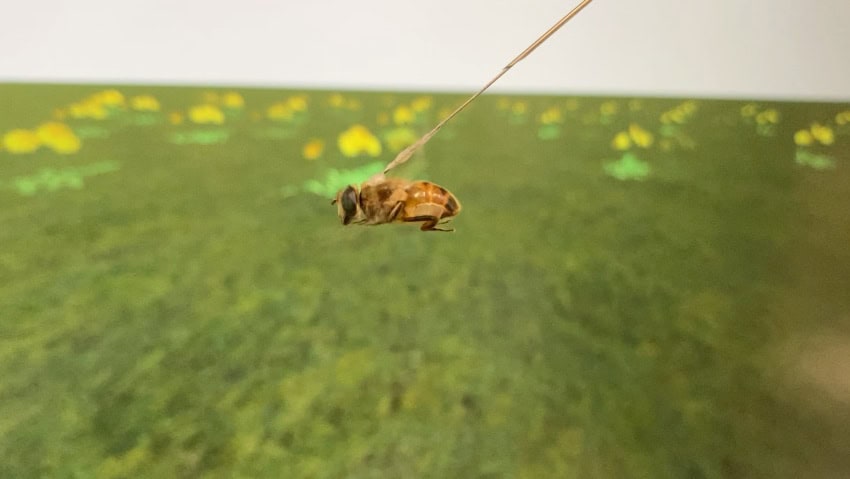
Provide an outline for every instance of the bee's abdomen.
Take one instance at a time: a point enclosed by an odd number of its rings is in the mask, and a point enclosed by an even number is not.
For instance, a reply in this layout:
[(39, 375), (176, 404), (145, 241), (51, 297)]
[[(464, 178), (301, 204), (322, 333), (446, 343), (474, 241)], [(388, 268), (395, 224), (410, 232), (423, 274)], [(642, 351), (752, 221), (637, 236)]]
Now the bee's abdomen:
[(447, 213), (443, 216), (454, 216), (458, 214), (461, 209), (461, 205), (454, 196), (449, 192), (447, 200), (445, 207)]
[(457, 215), (461, 208), (460, 204), (453, 194), (446, 189), (436, 184), (425, 181), (418, 181), (411, 184), (407, 191), (409, 196), (408, 201), (409, 205), (417, 205), (426, 204), (437, 205), (442, 208), (442, 213), (439, 217), (445, 218)]

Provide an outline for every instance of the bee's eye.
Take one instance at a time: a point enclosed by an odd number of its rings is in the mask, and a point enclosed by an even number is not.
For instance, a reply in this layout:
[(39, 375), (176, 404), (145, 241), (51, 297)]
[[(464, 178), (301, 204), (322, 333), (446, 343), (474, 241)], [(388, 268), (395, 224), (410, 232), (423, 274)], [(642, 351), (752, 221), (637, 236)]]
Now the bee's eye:
[(344, 212), (343, 223), (344, 225), (348, 225), (357, 213), (357, 192), (352, 186), (348, 186), (343, 192), (341, 196), (341, 205)]

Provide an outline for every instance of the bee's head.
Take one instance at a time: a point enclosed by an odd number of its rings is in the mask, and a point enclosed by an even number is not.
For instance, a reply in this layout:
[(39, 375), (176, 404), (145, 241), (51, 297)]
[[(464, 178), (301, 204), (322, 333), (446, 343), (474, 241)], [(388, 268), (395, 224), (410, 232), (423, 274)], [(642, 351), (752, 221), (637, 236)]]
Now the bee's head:
[(360, 211), (358, 203), (358, 193), (355, 187), (350, 185), (338, 192), (335, 198), (330, 204), (337, 204), (338, 215), (343, 225), (348, 225), (359, 215)]

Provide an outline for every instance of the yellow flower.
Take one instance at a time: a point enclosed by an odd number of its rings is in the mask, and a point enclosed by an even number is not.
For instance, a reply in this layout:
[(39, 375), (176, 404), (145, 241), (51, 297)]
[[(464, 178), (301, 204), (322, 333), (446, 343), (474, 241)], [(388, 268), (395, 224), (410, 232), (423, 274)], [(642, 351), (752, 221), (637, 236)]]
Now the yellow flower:
[(526, 102), (518, 101), (514, 103), (513, 104), (511, 108), (511, 112), (516, 115), (524, 115), (527, 111), (528, 107)]
[(65, 154), (76, 153), (81, 147), (81, 141), (68, 126), (62, 123), (54, 122), (48, 122), (41, 125), (36, 129), (36, 133), (41, 143), (49, 147), (58, 153)]
[(666, 124), (674, 123), (679, 124), (683, 124), (697, 111), (697, 102), (692, 100), (688, 100), (663, 113), (660, 118), (661, 123)]
[(795, 133), (794, 137), (794, 141), (796, 145), (801, 146), (807, 146), (812, 144), (813, 140), (811, 133), (807, 130), (800, 130)]
[(382, 135), (385, 143), (392, 152), (396, 152), (400, 151), (417, 140), (417, 135), (410, 127), (399, 127), (387, 131)]
[(682, 110), (677, 108), (669, 112), (669, 120), (674, 123), (681, 124), (685, 123), (686, 119), (686, 113)]
[(621, 151), (629, 149), (631, 145), (631, 140), (628, 132), (624, 131), (617, 133), (612, 141), (612, 148), (616, 149)]
[(748, 103), (741, 108), (741, 115), (744, 117), (750, 117), (755, 116), (758, 111), (758, 106), (753, 103)]
[(652, 133), (642, 128), (638, 125), (634, 123), (629, 125), (629, 136), (634, 144), (642, 148), (646, 148), (650, 147), (653, 143), (654, 139)]
[(825, 126), (818, 123), (813, 123), (810, 128), (812, 137), (820, 143), (824, 145), (829, 145), (833, 144), (834, 140), (834, 135), (833, 131), (829, 126)]
[(850, 110), (840, 112), (836, 115), (835, 120), (836, 124), (840, 125), (844, 125), (850, 123)]
[(378, 125), (380, 126), (384, 126), (388, 124), (390, 120), (389, 115), (387, 112), (380, 112), (377, 117), (376, 120)]
[(133, 110), (140, 111), (155, 112), (160, 110), (160, 104), (158, 100), (154, 97), (150, 95), (141, 95), (130, 98), (130, 105)]
[(380, 155), (382, 151), (382, 147), (380, 141), (364, 126), (358, 124), (353, 126), (339, 135), (338, 140), (338, 146), (343, 155), (349, 157), (353, 157), (365, 154), (375, 157)]
[(693, 100), (689, 100), (684, 102), (680, 106), (681, 110), (687, 115), (691, 115), (696, 112), (697, 108), (697, 103)]
[(243, 97), (239, 93), (235, 92), (228, 92), (223, 95), (222, 99), (222, 103), (226, 108), (235, 109), (240, 109), (244, 107), (245, 102)]
[(302, 149), (302, 153), (305, 159), (310, 160), (314, 160), (321, 156), (323, 152), (324, 148), (324, 142), (319, 139), (312, 139), (304, 145)]
[(556, 107), (550, 107), (540, 114), (539, 121), (545, 125), (557, 123), (561, 123), (563, 121), (563, 117), (562, 113), (560, 109)]
[(94, 94), (90, 99), (94, 102), (106, 107), (123, 107), (125, 103), (124, 95), (118, 90), (111, 89), (109, 90), (105, 90)]
[(70, 117), (77, 119), (103, 119), (107, 117), (108, 113), (103, 103), (90, 100), (72, 104), (69, 108)]
[(400, 105), (394, 110), (393, 115), (393, 120), (396, 125), (403, 125), (412, 123), (414, 119), (414, 113), (412, 109), (404, 105)]
[(192, 122), (200, 124), (223, 124), (225, 120), (224, 113), (216, 106), (209, 104), (195, 105), (189, 109), (188, 116)]
[(169, 114), (168, 119), (171, 124), (176, 125), (182, 124), (184, 120), (183, 114), (179, 112), (173, 112)]
[(643, 104), (642, 100), (637, 99), (633, 99), (628, 102), (628, 106), (630, 111), (638, 111), (642, 109), (643, 108)]
[(511, 102), (509, 98), (504, 97), (500, 97), (497, 102), (497, 109), (502, 110), (507, 110), (511, 108)]
[(294, 116), (294, 112), (286, 103), (282, 102), (271, 105), (267, 110), (266, 113), (267, 118), (274, 120), (291, 120)]
[(606, 101), (600, 105), (600, 114), (604, 116), (608, 116), (616, 114), (618, 112), (619, 108), (618, 104), (614, 101)]
[(54, 138), (74, 134), (70, 127), (63, 123), (55, 122), (49, 122), (41, 124), (36, 130), (36, 133), (42, 143), (47, 144)]
[(756, 118), (756, 122), (761, 125), (770, 124), (777, 124), (779, 121), (779, 112), (775, 109), (767, 109), (757, 114)]
[(428, 96), (421, 96), (411, 101), (411, 107), (415, 112), (420, 113), (430, 109), (432, 107), (433, 101), (432, 97)]
[(77, 136), (72, 134), (73, 135), (61, 136), (53, 139), (48, 146), (57, 153), (64, 154), (69, 154), (76, 153), (81, 148), (82, 144), (81, 140)]
[(74, 103), (69, 106), (68, 110), (68, 114), (73, 118), (79, 119), (87, 117), (87, 111), (86, 104), (82, 103)]
[(41, 144), (39, 137), (36, 133), (30, 130), (22, 129), (15, 129), (6, 133), (2, 138), (2, 144), (7, 151), (14, 154), (30, 153), (37, 150)]
[(328, 104), (332, 107), (337, 108), (342, 108), (345, 104), (345, 99), (343, 95), (339, 93), (333, 93), (328, 99)]
[(289, 108), (296, 112), (301, 112), (306, 111), (308, 106), (307, 97), (303, 95), (291, 96), (287, 101), (287, 104)]

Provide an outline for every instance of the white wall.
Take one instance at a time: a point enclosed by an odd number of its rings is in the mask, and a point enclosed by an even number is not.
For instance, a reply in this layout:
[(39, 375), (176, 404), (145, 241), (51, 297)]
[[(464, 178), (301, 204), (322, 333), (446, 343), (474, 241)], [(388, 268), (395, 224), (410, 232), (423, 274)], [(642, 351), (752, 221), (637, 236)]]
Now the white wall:
[[(235, 84), (367, 88), (391, 88), (466, 91), (476, 89), (575, 4), (578, 0), (422, 0), (418, 1), (386, 0), (4, 0), (0, 20), (0, 82), (21, 80)], [(850, 0), (596, 0), (549, 41), (496, 84), (501, 91), (532, 91), (825, 99), (850, 99)]]

